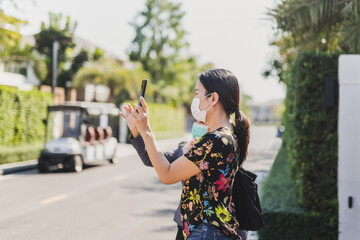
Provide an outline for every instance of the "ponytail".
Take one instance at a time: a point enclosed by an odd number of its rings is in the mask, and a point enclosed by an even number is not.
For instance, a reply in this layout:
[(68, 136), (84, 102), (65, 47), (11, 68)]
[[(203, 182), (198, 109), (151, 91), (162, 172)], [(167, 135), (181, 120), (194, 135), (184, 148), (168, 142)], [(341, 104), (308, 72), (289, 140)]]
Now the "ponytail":
[(237, 153), (239, 160), (239, 166), (243, 165), (242, 164), (248, 156), (248, 147), (250, 139), (250, 127), (249, 122), (247, 118), (243, 112), (239, 109), (238, 109), (236, 110), (235, 111), (235, 123), (234, 132), (237, 138), (238, 144)]
[(238, 81), (233, 73), (225, 69), (214, 69), (208, 71), (202, 72), (199, 76), (199, 80), (206, 90), (206, 95), (210, 93), (216, 92), (219, 96), (219, 101), (224, 109), (224, 110), (228, 116), (235, 113), (235, 118), (234, 135), (236, 136), (238, 143), (237, 152), (237, 156), (239, 160), (239, 166), (244, 162), (248, 155), (248, 147), (250, 139), (250, 129), (249, 122), (247, 118), (243, 112), (239, 109), (240, 97), (240, 91)]

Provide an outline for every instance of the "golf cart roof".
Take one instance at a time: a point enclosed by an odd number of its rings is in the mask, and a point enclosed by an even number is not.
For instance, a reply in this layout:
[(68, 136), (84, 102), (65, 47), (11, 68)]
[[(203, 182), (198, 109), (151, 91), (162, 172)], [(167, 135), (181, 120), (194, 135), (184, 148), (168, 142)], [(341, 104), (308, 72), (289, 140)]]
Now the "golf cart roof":
[(79, 110), (87, 112), (90, 115), (103, 115), (101, 114), (110, 115), (119, 115), (119, 110), (114, 103), (109, 103), (88, 102), (65, 102), (64, 104), (60, 105), (58, 105), (48, 106), (48, 111), (53, 111), (74, 110)]

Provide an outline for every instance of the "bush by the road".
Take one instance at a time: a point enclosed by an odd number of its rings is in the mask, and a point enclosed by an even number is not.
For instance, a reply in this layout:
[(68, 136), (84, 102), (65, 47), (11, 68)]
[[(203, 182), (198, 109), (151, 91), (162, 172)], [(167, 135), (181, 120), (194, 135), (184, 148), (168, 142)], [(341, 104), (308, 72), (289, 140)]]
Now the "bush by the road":
[(337, 239), (337, 234), (334, 230), (332, 224), (328, 219), (332, 217), (330, 213), (318, 213), (302, 209), (297, 199), (296, 195), (295, 184), (291, 177), (291, 171), (285, 141), (276, 157), (268, 177), (264, 180), (261, 191), (261, 199), (264, 216), (264, 228), (258, 232), (260, 240), (283, 239), (283, 240), (294, 239), (316, 239), (322, 240)]
[(283, 137), (287, 149), (283, 146), (275, 161), (269, 177), (264, 184), (263, 200), (265, 220), (265, 227), (260, 233), (261, 239), (337, 239), (338, 233), (338, 213), (337, 182), (338, 136), (337, 132), (338, 114), (338, 105), (329, 107), (324, 105), (324, 93), (325, 77), (332, 77), (337, 79), (338, 59), (340, 53), (327, 53), (301, 52), (288, 69), (285, 81), (287, 91), (285, 103), (286, 107), (283, 119), (286, 130)]
[[(149, 113), (150, 125), (155, 135), (156, 139), (162, 139), (178, 137), (185, 135), (185, 109), (180, 107), (177, 108), (168, 104), (163, 104), (147, 102), (147, 107)], [(133, 105), (138, 103), (132, 101), (126, 101)], [(130, 135), (130, 130), (127, 134)]]
[(46, 119), (46, 106), (52, 102), (51, 94), (38, 91), (40, 90), (24, 91), (20, 91), (16, 88), (0, 86), (0, 145), (2, 149), (0, 157), (0, 164), (8, 161), (13, 154), (14, 159), (28, 160), (34, 157), (36, 150), (26, 146), (32, 146), (36, 142), (40, 142), (43, 140), (45, 133), (45, 127), (41, 120)]
[(325, 81), (325, 77), (334, 77), (337, 82), (338, 70), (338, 61), (339, 53), (325, 53), (301, 52), (290, 67), (289, 75), (286, 81), (287, 90), (286, 103), (286, 110), (284, 114), (284, 123), (286, 130), (284, 134), (284, 139), (287, 144), (288, 156), (291, 163), (292, 175), (296, 181), (296, 186), (299, 202), (304, 208), (312, 211), (325, 212), (332, 211), (336, 219), (329, 220), (337, 222), (337, 171), (338, 149), (338, 136), (337, 132), (338, 118), (338, 106), (327, 107), (324, 103)]
[(43, 149), (44, 143), (42, 142), (35, 142), (37, 143), (27, 144), (23, 144), (18, 146), (8, 147), (0, 146), (0, 164), (16, 162), (29, 160), (38, 158), (42, 149)]

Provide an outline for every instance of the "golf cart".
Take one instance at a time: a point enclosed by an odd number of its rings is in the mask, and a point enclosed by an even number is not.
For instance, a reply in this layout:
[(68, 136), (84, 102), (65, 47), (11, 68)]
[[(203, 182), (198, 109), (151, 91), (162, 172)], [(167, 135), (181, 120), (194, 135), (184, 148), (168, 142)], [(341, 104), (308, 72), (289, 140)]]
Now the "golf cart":
[(39, 172), (48, 172), (50, 167), (54, 165), (58, 167), (67, 169), (71, 171), (78, 172), (82, 171), (84, 165), (106, 160), (112, 163), (117, 163), (117, 159), (115, 155), (118, 142), (119, 116), (119, 110), (114, 104), (108, 103), (84, 102), (70, 102), (62, 105), (48, 106), (48, 111), (47, 118), (44, 122), (46, 126), (45, 146), (40, 155), (38, 162), (38, 168)]

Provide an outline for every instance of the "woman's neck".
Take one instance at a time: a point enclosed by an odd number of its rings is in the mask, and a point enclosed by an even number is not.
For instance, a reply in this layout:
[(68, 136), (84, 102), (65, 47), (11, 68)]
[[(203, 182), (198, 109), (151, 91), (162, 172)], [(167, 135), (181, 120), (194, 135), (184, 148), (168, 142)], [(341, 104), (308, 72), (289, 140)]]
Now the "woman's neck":
[(221, 111), (223, 112), (221, 112), (217, 114), (214, 113), (210, 118), (208, 121), (209, 130), (212, 131), (213, 131), (221, 127), (227, 127), (232, 130), (232, 123), (231, 125), (229, 116), (227, 116), (225, 112)]

